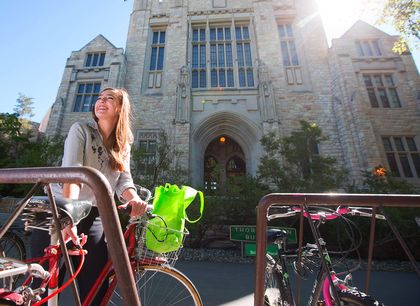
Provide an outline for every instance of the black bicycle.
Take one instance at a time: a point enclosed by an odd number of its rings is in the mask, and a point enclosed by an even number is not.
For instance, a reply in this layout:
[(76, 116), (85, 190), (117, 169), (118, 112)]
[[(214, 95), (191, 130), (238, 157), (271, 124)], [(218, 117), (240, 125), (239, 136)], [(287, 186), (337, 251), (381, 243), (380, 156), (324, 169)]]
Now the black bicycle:
[[(267, 229), (267, 244), (275, 244), (277, 248), (277, 255), (266, 254), (265, 289), (264, 302), (265, 306), (287, 306), (296, 305), (290, 281), (290, 275), (288, 271), (288, 262), (292, 261), (293, 270), (302, 278), (306, 278), (309, 273), (319, 269), (309, 298), (308, 305), (312, 306), (357, 305), (379, 306), (383, 304), (372, 297), (362, 292), (351, 285), (351, 273), (347, 274), (343, 279), (338, 278), (341, 273), (335, 272), (326, 243), (321, 236), (319, 226), (327, 221), (342, 217), (348, 225), (356, 226), (351, 221), (344, 217), (345, 215), (372, 216), (370, 208), (350, 207), (340, 207), (335, 210), (319, 207), (310, 207), (302, 211), (301, 207), (283, 206), (271, 206), (268, 215), (268, 220), (295, 216), (301, 213), (307, 218), (315, 241), (313, 245), (309, 243), (300, 249), (290, 249), (287, 240), (287, 231), (280, 229)], [(346, 252), (354, 251), (361, 244), (354, 242)], [(383, 215), (376, 214), (377, 219), (384, 219)], [(350, 236), (354, 237), (355, 233), (350, 231)]]

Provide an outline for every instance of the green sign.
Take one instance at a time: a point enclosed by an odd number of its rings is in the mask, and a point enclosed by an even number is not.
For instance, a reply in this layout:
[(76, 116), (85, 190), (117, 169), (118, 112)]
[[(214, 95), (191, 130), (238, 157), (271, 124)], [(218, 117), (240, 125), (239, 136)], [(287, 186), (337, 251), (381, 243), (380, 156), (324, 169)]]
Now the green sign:
[[(230, 240), (234, 241), (238, 241), (255, 242), (256, 240), (256, 226), (252, 225), (231, 225), (230, 228)], [(270, 227), (268, 228), (277, 229), (281, 229), (286, 231), (287, 235), (288, 243), (297, 243), (297, 239), (296, 230), (295, 228), (275, 227)]]
[[(245, 256), (256, 256), (256, 244), (254, 243), (245, 243)], [(273, 256), (276, 256), (277, 254), (277, 246), (273, 244), (271, 244), (267, 246), (266, 251), (269, 254)]]

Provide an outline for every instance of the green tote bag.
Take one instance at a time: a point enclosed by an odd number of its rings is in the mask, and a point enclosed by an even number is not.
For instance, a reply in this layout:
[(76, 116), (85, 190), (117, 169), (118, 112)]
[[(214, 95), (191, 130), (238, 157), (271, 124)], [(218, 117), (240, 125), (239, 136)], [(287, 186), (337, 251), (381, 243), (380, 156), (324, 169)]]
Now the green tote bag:
[[(149, 220), (149, 222), (146, 233), (146, 248), (157, 253), (165, 253), (175, 251), (181, 247), (184, 234), (188, 232), (185, 227), (185, 222), (194, 223), (200, 220), (202, 216), (204, 207), (204, 197), (202, 192), (188, 186), (183, 186), (180, 188), (176, 185), (167, 184), (163, 186), (156, 187), (154, 196), (152, 213), (158, 217)], [(190, 220), (186, 214), (186, 210), (196, 197), (198, 194), (200, 201), (199, 206), (200, 216), (195, 220)]]

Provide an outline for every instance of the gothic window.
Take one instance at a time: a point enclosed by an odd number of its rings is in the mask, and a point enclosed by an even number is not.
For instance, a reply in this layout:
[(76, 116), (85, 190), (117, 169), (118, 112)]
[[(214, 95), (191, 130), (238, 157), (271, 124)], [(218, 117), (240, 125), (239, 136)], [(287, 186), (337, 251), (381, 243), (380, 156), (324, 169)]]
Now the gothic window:
[(149, 77), (148, 88), (159, 88), (161, 87), (164, 58), (165, 45), (166, 33), (164, 30), (154, 30), (152, 34), (151, 51), (150, 56), (149, 73)]
[(88, 53), (86, 57), (85, 63), (85, 67), (100, 67), (104, 65), (105, 56), (105, 52), (97, 52), (95, 53)]
[(137, 145), (133, 155), (133, 159), (135, 164), (135, 171), (133, 172), (143, 175), (148, 175), (153, 173), (155, 166), (156, 159), (157, 155), (157, 144), (159, 133), (157, 130), (140, 130), (137, 134)]
[(363, 78), (371, 105), (374, 108), (382, 107), (385, 108), (401, 108), (401, 103), (397, 92), (397, 88), (394, 82), (392, 75), (388, 74), (363, 74)]
[(378, 40), (357, 40), (356, 42), (356, 46), (359, 56), (367, 57), (376, 56), (381, 56), (382, 54), (379, 44)]
[(78, 85), (75, 102), (73, 110), (75, 112), (88, 112), (92, 111), (92, 109), (100, 93), (101, 83), (90, 83), (79, 83)]
[(205, 88), (207, 83), (206, 78), (206, 28), (193, 29), (192, 46), (192, 88)]
[(193, 27), (192, 34), (192, 48), (191, 52), (192, 74), (191, 84), (193, 89), (208, 88), (238, 88), (252, 88), (255, 86), (254, 81), (254, 73), (253, 60), (251, 47), (252, 41), (248, 24), (239, 24), (213, 25), (197, 25)]
[(420, 178), (420, 150), (419, 150), (414, 137), (406, 136), (397, 137), (382, 137), (382, 141), (385, 151), (388, 163), (392, 174), (397, 177), (401, 177), (410, 178), (415, 177)]
[(295, 43), (295, 39), (292, 26), (291, 24), (279, 24), (278, 27), (278, 32), (280, 40), (280, 46), (283, 64), (286, 72), (287, 81), (289, 85), (300, 85), (303, 83), (302, 78), (302, 74)]

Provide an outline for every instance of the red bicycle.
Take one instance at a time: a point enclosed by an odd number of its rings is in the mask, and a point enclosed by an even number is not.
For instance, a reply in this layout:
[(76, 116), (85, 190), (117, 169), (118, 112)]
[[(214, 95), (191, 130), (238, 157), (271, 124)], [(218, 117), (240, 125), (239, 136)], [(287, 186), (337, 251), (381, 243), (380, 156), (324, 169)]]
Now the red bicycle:
[[(48, 301), (48, 305), (58, 305), (58, 294), (73, 283), (83, 264), (83, 259), (85, 252), (81, 249), (71, 249), (63, 248), (55, 243), (57, 234), (57, 222), (61, 223), (61, 228), (86, 215), (89, 208), (85, 201), (78, 201), (66, 202), (54, 200), (57, 206), (57, 216), (51, 208), (50, 202), (47, 197), (31, 197), (25, 209), (25, 224), (27, 229), (34, 228), (48, 230), (52, 238), (52, 244), (46, 248), (44, 256), (40, 258), (30, 258), (24, 261), (8, 258), (0, 258), (0, 278), (5, 286), (0, 287), (0, 305), (40, 305)], [(176, 261), (181, 250), (162, 254), (153, 252), (146, 247), (145, 238), (149, 219), (155, 217), (149, 212), (142, 217), (130, 220), (125, 231), (124, 236), (137, 289), (142, 305), (191, 305), (202, 306), (202, 300), (194, 284), (181, 272), (174, 267)], [(107, 281), (109, 285), (107, 292), (100, 305), (123, 305), (124, 303), (118, 289), (118, 282), (110, 259), (91, 289), (88, 296), (82, 305), (90, 305), (102, 284)], [(59, 267), (60, 260), (64, 257), (70, 275), (69, 279), (62, 285), (58, 287)], [(82, 260), (74, 273), (67, 256), (80, 256)], [(143, 187), (139, 189), (141, 195), (148, 201), (151, 197), (151, 192)], [(78, 297), (78, 293), (75, 285), (73, 291), (77, 305), (81, 305)], [(41, 279), (41, 283), (38, 287), (34, 288), (34, 278)], [(42, 297), (49, 287), (48, 296)], [(86, 241), (81, 234), (82, 245)], [(165, 228), (168, 232), (173, 231), (169, 228)], [(48, 269), (42, 266), (47, 263)], [(11, 287), (16, 283), (20, 285)]]

